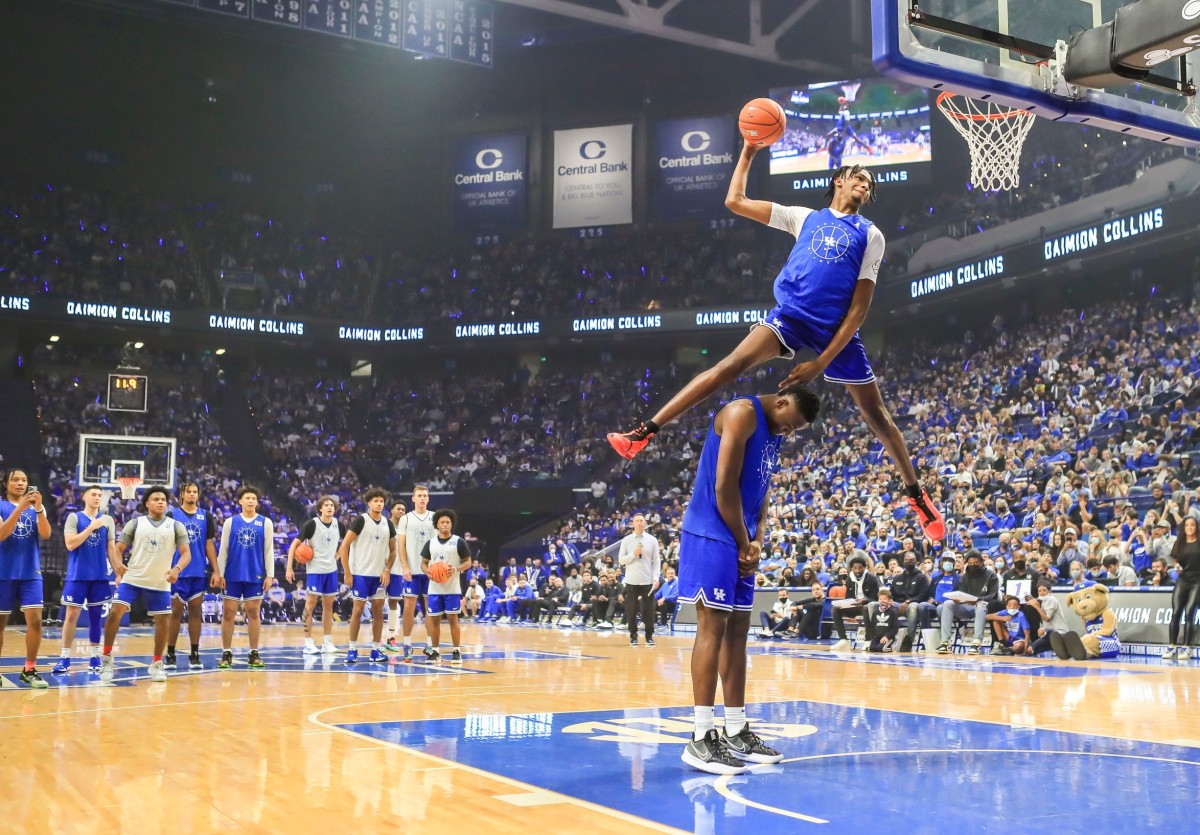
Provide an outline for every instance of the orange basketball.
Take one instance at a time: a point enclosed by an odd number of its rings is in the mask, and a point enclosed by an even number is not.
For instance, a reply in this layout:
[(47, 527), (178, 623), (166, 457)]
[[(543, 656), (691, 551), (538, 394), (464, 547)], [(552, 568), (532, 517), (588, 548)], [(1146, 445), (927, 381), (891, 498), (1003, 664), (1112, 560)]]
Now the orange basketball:
[(430, 564), (428, 571), (428, 576), (433, 582), (440, 583), (444, 583), (448, 581), (453, 574), (453, 569), (448, 562), (438, 561)]
[(762, 147), (769, 146), (781, 137), (786, 127), (786, 117), (781, 105), (768, 98), (756, 98), (745, 105), (740, 112), (738, 121), (740, 133), (750, 144)]
[(313, 559), (314, 555), (313, 548), (307, 543), (300, 543), (295, 550), (295, 557), (296, 561), (302, 564), (307, 564)]

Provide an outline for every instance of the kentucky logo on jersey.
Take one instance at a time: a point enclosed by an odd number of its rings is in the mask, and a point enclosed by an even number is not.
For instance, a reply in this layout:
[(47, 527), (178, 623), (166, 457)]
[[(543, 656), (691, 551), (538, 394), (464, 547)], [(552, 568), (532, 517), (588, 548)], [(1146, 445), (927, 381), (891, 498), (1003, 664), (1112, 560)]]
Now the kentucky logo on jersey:
[(254, 547), (257, 543), (257, 533), (253, 528), (245, 527), (238, 532), (238, 544), (245, 547)]
[(763, 452), (759, 467), (759, 475), (762, 486), (766, 486), (775, 470), (778, 457), (778, 450), (777, 446), (772, 444), (766, 447)]
[(187, 532), (189, 543), (194, 543), (200, 540), (201, 534), (199, 525), (192, 523), (184, 524)]
[(846, 255), (850, 247), (851, 241), (848, 232), (840, 226), (832, 224), (823, 224), (814, 231), (810, 243), (810, 250), (817, 259), (824, 262), (836, 262)]
[(36, 528), (36, 522), (32, 520), (25, 513), (21, 513), (19, 517), (15, 528), (12, 535), (19, 539), (26, 539), (33, 535)]

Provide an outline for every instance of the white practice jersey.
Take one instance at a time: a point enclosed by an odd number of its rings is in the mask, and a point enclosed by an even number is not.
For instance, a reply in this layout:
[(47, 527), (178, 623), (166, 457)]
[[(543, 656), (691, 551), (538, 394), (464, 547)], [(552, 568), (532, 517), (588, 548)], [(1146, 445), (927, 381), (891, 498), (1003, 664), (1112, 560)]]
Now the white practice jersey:
[(424, 573), (422, 567), (422, 555), (425, 544), (436, 538), (436, 530), (433, 523), (433, 511), (427, 509), (424, 514), (419, 515), (414, 511), (410, 511), (403, 516), (397, 529), (397, 535), (405, 537), (405, 549), (406, 553), (400, 556), (406, 557), (410, 573), (414, 575), (420, 575)]

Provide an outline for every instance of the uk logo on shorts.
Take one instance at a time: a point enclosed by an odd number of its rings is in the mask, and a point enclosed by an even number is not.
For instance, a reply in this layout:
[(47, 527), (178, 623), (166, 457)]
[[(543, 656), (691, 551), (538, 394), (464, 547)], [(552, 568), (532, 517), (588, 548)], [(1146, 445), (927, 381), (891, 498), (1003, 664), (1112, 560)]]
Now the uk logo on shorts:
[(839, 226), (828, 224), (818, 227), (814, 232), (810, 242), (810, 249), (813, 255), (822, 262), (835, 262), (841, 260), (848, 252), (851, 242), (849, 234)]

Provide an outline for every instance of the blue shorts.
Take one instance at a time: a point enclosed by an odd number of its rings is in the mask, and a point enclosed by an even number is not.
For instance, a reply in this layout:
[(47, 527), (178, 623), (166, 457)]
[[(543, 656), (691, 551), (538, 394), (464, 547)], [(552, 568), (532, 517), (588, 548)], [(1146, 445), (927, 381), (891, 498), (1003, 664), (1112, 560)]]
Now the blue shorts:
[(197, 577), (181, 577), (172, 586), (172, 596), (185, 603), (189, 602), (194, 599), (203, 597), (209, 587), (209, 583), (206, 577), (199, 576)]
[(148, 614), (153, 615), (171, 614), (171, 592), (164, 590), (152, 590), (137, 586), (123, 581), (117, 588), (114, 604), (122, 603), (131, 610), (139, 595), (144, 599)]
[(113, 598), (113, 592), (111, 582), (106, 580), (77, 580), (65, 582), (62, 595), (62, 603), (67, 606), (82, 607), (86, 604), (91, 605), (107, 603)]
[(226, 586), (221, 595), (226, 600), (235, 600), (248, 602), (261, 601), (264, 595), (262, 581), (227, 581)]
[[(793, 360), (798, 349), (807, 348), (820, 355), (832, 340), (834, 334), (806, 320), (787, 313), (777, 306), (771, 310), (765, 319), (754, 326), (766, 327), (774, 332), (785, 348), (780, 357)], [(876, 380), (861, 340), (857, 332), (824, 371), (825, 381), (846, 384), (867, 384)]]
[(751, 611), (754, 601), (754, 576), (739, 577), (736, 546), (683, 531), (681, 535), (679, 555), (679, 601), (694, 603), (702, 601), (706, 607), (724, 611), (738, 610)]
[(431, 594), (427, 596), (428, 606), (428, 614), (431, 616), (437, 616), (445, 614), (450, 615), (458, 615), (461, 610), (461, 594)]
[(337, 571), (325, 573), (311, 573), (306, 575), (306, 591), (311, 594), (326, 595), (332, 595), (337, 594), (339, 588)]
[(398, 572), (390, 575), (388, 584), (386, 590), (386, 596), (390, 599), (399, 599), (404, 596), (406, 585), (402, 573)]
[(382, 584), (379, 576), (369, 576), (353, 575), (352, 591), (352, 595), (355, 600), (369, 600), (377, 597)]
[(411, 580), (405, 581), (404, 586), (404, 597), (411, 597), (428, 596), (429, 580), (427, 575), (423, 574), (413, 574)]
[(39, 608), (43, 606), (43, 584), (42, 577), (33, 579), (11, 580), (0, 580), (0, 614), (6, 615), (13, 610), (14, 603), (18, 603), (21, 609)]

